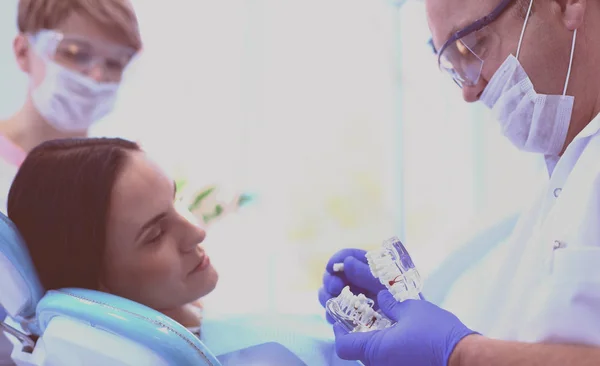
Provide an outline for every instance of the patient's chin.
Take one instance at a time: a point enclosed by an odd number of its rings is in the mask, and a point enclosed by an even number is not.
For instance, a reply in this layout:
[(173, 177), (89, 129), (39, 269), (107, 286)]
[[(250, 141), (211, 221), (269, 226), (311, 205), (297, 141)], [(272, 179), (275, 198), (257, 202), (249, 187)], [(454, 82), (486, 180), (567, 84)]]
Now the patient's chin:
[(207, 295), (215, 289), (218, 283), (218, 281), (219, 277), (217, 272), (215, 271), (214, 270), (214, 275), (210, 284), (210, 286), (207, 293), (204, 295), (202, 296), (206, 296)]
[(218, 272), (217, 272), (211, 264), (210, 268), (207, 268), (206, 273), (202, 280), (203, 284), (202, 288), (203, 288), (202, 294), (199, 296), (202, 297), (207, 295), (211, 292), (216, 288), (218, 281), (219, 277)]
[(190, 283), (188, 283), (189, 293), (190, 298), (188, 303), (203, 297), (209, 294), (215, 289), (218, 282), (219, 276), (216, 270), (211, 266), (207, 268), (201, 273), (202, 275), (195, 279)]

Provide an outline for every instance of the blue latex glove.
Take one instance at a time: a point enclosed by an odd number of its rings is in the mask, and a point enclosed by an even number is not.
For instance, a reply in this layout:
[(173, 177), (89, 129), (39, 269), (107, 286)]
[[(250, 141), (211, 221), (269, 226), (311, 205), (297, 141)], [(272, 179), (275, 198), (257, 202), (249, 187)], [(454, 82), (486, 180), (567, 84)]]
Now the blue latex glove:
[(451, 313), (423, 300), (407, 300), (401, 303), (396, 301), (388, 291), (381, 291), (378, 295), (380, 309), (391, 319), (397, 322), (394, 326), (383, 330), (367, 332), (358, 332), (348, 334), (340, 324), (334, 324), (336, 351), (340, 358), (348, 360), (360, 360), (367, 366), (371, 365), (384, 366), (388, 365), (433, 366), (447, 366), (449, 358), (458, 342), (468, 335), (477, 334), (463, 325), (457, 317)]
[[(376, 301), (377, 293), (386, 288), (371, 273), (369, 268), (365, 250), (357, 249), (344, 249), (339, 251), (332, 256), (327, 264), (323, 279), (323, 285), (319, 291), (319, 300), (323, 308), (327, 300), (333, 297), (337, 297), (345, 286), (350, 286), (351, 291), (356, 295), (360, 293)], [(333, 272), (333, 263), (344, 263), (344, 272)], [(333, 324), (334, 320), (327, 314), (327, 320)]]

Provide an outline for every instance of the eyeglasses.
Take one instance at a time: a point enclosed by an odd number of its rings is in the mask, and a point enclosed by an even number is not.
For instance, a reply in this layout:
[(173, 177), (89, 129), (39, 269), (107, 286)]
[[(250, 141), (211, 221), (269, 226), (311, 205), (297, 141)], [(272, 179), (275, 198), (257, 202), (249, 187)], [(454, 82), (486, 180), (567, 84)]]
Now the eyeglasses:
[(108, 82), (116, 82), (120, 81), (125, 70), (137, 52), (134, 49), (124, 46), (112, 43), (100, 41), (77, 35), (64, 34), (54, 30), (42, 30), (30, 36), (33, 46), (41, 55), (54, 61), (64, 67), (83, 74), (88, 74), (92, 69), (100, 67), (103, 72), (103, 79)]
[(490, 41), (495, 35), (491, 29), (487, 26), (498, 18), (508, 7), (515, 0), (502, 0), (502, 2), (489, 14), (477, 20), (470, 25), (455, 33), (448, 39), (438, 52), (438, 65), (440, 69), (448, 72), (453, 79), (461, 88), (464, 86), (473, 86), (477, 84), (481, 75), (481, 71), (483, 67), (485, 48), (490, 46)]

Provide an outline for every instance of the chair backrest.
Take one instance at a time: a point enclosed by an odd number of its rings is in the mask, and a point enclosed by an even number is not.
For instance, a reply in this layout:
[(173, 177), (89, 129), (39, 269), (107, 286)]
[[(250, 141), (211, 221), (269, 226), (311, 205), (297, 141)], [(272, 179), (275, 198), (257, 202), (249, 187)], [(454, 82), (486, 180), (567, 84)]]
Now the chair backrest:
[(26, 246), (20, 234), (12, 222), (4, 215), (0, 212), (0, 304), (5, 310), (8, 315), (19, 322), (28, 321), (35, 317), (36, 307), (44, 292), (30, 257)]

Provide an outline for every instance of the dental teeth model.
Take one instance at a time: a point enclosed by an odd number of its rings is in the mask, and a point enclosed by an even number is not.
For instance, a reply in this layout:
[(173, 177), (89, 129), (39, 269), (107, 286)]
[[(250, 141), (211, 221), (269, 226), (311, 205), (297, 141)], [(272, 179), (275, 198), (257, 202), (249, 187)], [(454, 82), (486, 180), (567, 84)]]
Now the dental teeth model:
[[(408, 299), (421, 299), (422, 281), (406, 249), (397, 237), (393, 237), (383, 242), (381, 249), (372, 250), (365, 254), (372, 274), (387, 288), (397, 301), (401, 302)], [(326, 304), (326, 309), (330, 316), (340, 323), (350, 332), (362, 332), (382, 329), (396, 324), (380, 312), (373, 310), (374, 301), (362, 294), (354, 295), (347, 285), (338, 297), (329, 299)], [(334, 263), (333, 272), (344, 272), (344, 267), (343, 263)]]
[(338, 297), (329, 299), (326, 304), (326, 311), (349, 332), (363, 332), (383, 329), (394, 324), (393, 322), (378, 311), (373, 310), (374, 301), (368, 298), (364, 294), (354, 295), (347, 285)]
[(421, 278), (412, 261), (406, 249), (396, 236), (384, 241), (381, 249), (374, 250), (367, 252), (366, 257), (371, 271), (390, 292), (396, 300), (400, 302), (408, 299), (421, 299), (422, 282)]

